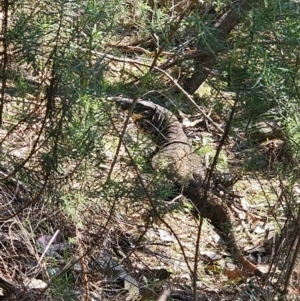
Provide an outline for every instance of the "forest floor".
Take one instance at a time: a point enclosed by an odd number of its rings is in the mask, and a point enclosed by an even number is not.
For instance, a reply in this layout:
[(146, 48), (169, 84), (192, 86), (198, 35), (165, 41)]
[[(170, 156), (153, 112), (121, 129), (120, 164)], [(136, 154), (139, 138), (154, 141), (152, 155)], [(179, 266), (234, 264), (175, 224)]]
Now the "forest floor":
[[(119, 136), (126, 114), (115, 111), (115, 128), (105, 136), (105, 160), (101, 166), (91, 166), (84, 179), (79, 175), (69, 179), (63, 195), (50, 187), (37, 194), (43, 183), (40, 168), (34, 169), (35, 164), (47, 153), (47, 143), (40, 137), (38, 151), (33, 159), (20, 168), (21, 182), (15, 175), (9, 176), (14, 167), (28, 158), (37, 134), (43, 125), (40, 118), (41, 110), (30, 96), (26, 99), (7, 93), (10, 106), (6, 106), (4, 126), (0, 130), (1, 148), (1, 171), (2, 179), (0, 204), (1, 208), (0, 285), (3, 298), (11, 291), (17, 295), (24, 288), (37, 299), (41, 291), (48, 300), (156, 300), (164, 291), (170, 293), (170, 300), (192, 300), (196, 296), (192, 288), (196, 286), (199, 300), (276, 300), (280, 297), (277, 288), (283, 288), (282, 272), (287, 264), (282, 248), (284, 239), (276, 234), (285, 223), (284, 200), (284, 181), (276, 173), (277, 163), (285, 160), (284, 155), (277, 156), (282, 145), (277, 139), (266, 141), (255, 146), (249, 145), (245, 137), (237, 136), (234, 130), (223, 150), (220, 165), (241, 174), (241, 179), (233, 186), (234, 196), (230, 207), (237, 222), (235, 233), (239, 245), (252, 262), (269, 275), (265, 282), (240, 269), (230, 253), (224, 251), (223, 243), (208, 221), (202, 221), (201, 232), (199, 236), (199, 221), (192, 214), (191, 204), (176, 191), (165, 199), (161, 191), (173, 189), (168, 184), (157, 182), (156, 173), (149, 166), (150, 156), (155, 148), (146, 136), (138, 132), (133, 122), (130, 122), (125, 136), (126, 146), (122, 145), (113, 169), (110, 183), (105, 183), (115, 157)], [(186, 121), (192, 122), (193, 126), (186, 126), (186, 132), (205, 162), (211, 162), (220, 138), (205, 119), (193, 124), (197, 116), (185, 115)], [(288, 300), (296, 300), (299, 291), (298, 272), (296, 268), (293, 273), (288, 296)], [(9, 116), (24, 112), (24, 106), (35, 113), (30, 115), (31, 122), (15, 123)], [(153, 206), (159, 209), (160, 216), (154, 215)], [(215, 115), (221, 126), (226, 121)], [(254, 169), (249, 168), (253, 162), (260, 162)], [(197, 268), (197, 279), (193, 282), (194, 269)], [(199, 244), (199, 253), (195, 255), (197, 240)], [(77, 164), (69, 160), (69, 167)], [(296, 195), (299, 188), (294, 185)], [(278, 149), (269, 146), (279, 145)]]

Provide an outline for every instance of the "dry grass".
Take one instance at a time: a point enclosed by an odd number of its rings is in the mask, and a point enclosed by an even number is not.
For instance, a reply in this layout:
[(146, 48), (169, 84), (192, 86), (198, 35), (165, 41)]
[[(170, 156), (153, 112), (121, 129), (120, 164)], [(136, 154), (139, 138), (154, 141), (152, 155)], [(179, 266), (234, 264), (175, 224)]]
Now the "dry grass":
[[(235, 197), (229, 201), (236, 223), (236, 238), (250, 260), (269, 273), (266, 282), (256, 279), (241, 269), (224, 247), (218, 235), (206, 220), (202, 226), (199, 255), (195, 253), (199, 222), (191, 213), (192, 209), (188, 200), (183, 199), (177, 190), (171, 196), (166, 192), (173, 189), (160, 173), (150, 168), (150, 156), (156, 147), (130, 123), (117, 157), (116, 152), (126, 116), (114, 109), (112, 115), (106, 112), (108, 127), (96, 125), (95, 146), (80, 156), (79, 145), (68, 144), (63, 135), (57, 144), (52, 143), (56, 134), (50, 131), (60, 121), (57, 115), (53, 120), (47, 117), (46, 88), (51, 80), (51, 65), (44, 65), (52, 47), (50, 34), (43, 42), (47, 46), (42, 58), (42, 72), (34, 76), (30, 66), (22, 66), (10, 75), (5, 96), (4, 123), (0, 130), (1, 154), (0, 175), (0, 300), (155, 300), (169, 288), (172, 300), (194, 300), (196, 295), (201, 300), (276, 300), (280, 294), (277, 289), (283, 290), (292, 255), (297, 251), (297, 227), (298, 188), (289, 189), (289, 179), (282, 180), (276, 170), (287, 162), (279, 156), (270, 156), (269, 145), (249, 146), (242, 130), (235, 127), (224, 150), (229, 168), (244, 174), (234, 187)], [(140, 19), (146, 15), (139, 13), (136, 2), (127, 1), (130, 14), (124, 16), (124, 27), (102, 37), (101, 43), (106, 52), (92, 51), (91, 66), (96, 69), (97, 61), (105, 61), (103, 75), (112, 88), (120, 87), (133, 94), (142, 93), (146, 98), (159, 96), (169, 100), (168, 105), (177, 106), (181, 102), (173, 97), (169, 89), (176, 82), (168, 76), (149, 73), (152, 62), (158, 59), (160, 66), (187, 53), (186, 36), (179, 36), (178, 45), (171, 51), (156, 52), (164, 36), (139, 36), (145, 28), (140, 27)], [(199, 91), (199, 101), (208, 116), (220, 126), (224, 125), (235, 94), (216, 90), (206, 82)], [(207, 137), (209, 149), (215, 150), (221, 136), (201, 114), (201, 123), (186, 129), (194, 142)], [(182, 7), (196, 5), (196, 1), (160, 1), (159, 5), (176, 20), (182, 13)], [(299, 268), (297, 263), (291, 277), (288, 300), (295, 300), (299, 294)], [(65, 150), (59, 154), (58, 163), (50, 160), (56, 147)], [(174, 67), (170, 72), (177, 80), (181, 75), (181, 68)], [(145, 75), (148, 91), (140, 91)], [(189, 105), (183, 104), (188, 113), (194, 110)], [(195, 275), (197, 279), (195, 288), (192, 279)], [(132, 46), (140, 38), (139, 47)], [(262, 166), (253, 166), (253, 162), (259, 162)], [(74, 118), (83, 119), (79, 112)], [(52, 99), (55, 105), (61, 103), (56, 99)], [(199, 264), (194, 272), (195, 259)], [(99, 103), (107, 101), (99, 96)], [(35, 13), (43, 11), (40, 5)], [(76, 130), (83, 126), (79, 121)], [(185, 115), (190, 120), (195, 116)], [(81, 54), (89, 51), (84, 48)], [(155, 5), (150, 1), (148, 7)]]
[[(191, 215), (188, 201), (174, 196), (174, 200), (155, 199), (157, 184), (148, 174), (148, 193), (143, 192), (137, 172), (127, 155), (126, 149), (122, 147), (111, 178), (115, 186), (105, 185), (106, 176), (114, 155), (116, 144), (115, 138), (109, 134), (107, 140), (106, 161), (101, 170), (96, 170), (90, 163), (84, 171), (77, 170), (54, 196), (50, 185), (40, 196), (37, 186), (19, 183), (15, 176), (1, 185), (1, 211), (3, 216), (11, 216), (21, 208), (26, 207), (16, 216), (1, 222), (1, 278), (14, 287), (13, 295), (26, 290), (33, 300), (40, 298), (50, 300), (78, 298), (88, 300), (97, 296), (103, 300), (123, 300), (127, 294), (121, 277), (102, 263), (111, 259), (138, 282), (141, 301), (147, 298), (156, 299), (167, 288), (171, 288), (171, 295), (174, 300), (182, 298), (192, 300), (191, 280), (199, 222)], [(267, 270), (274, 253), (274, 244), (266, 250), (265, 243), (273, 240), (277, 226), (275, 216), (282, 225), (284, 221), (278, 214), (270, 213), (270, 208), (280, 209), (278, 179), (267, 180), (246, 178), (236, 184), (236, 192), (243, 195), (243, 199), (237, 199), (231, 209), (237, 220), (236, 233), (239, 241), (254, 262), (260, 261), (259, 267)], [(199, 261), (197, 274), (199, 279), (197, 288), (200, 299), (218, 300), (221, 295), (225, 298), (241, 298), (248, 301), (251, 295), (247, 283), (248, 275), (241, 272), (232, 257), (223, 250), (219, 237), (206, 221), (201, 232)], [(30, 150), (31, 144), (24, 137), (34, 137), (38, 124), (31, 128), (21, 125), (15, 128), (4, 145), (14, 159), (22, 161)], [(254, 295), (261, 294), (262, 298), (271, 298), (273, 290), (271, 286), (263, 294), (257, 282)], [(45, 142), (42, 147), (25, 167), (29, 168), (47, 148)], [(161, 217), (153, 215), (153, 200), (164, 212)], [(272, 281), (278, 277), (282, 268), (279, 261)], [(56, 231), (60, 231), (54, 241), (49, 244)], [(70, 170), (76, 164), (68, 159)], [(262, 229), (261, 233), (255, 234), (255, 229)], [(261, 247), (260, 251), (251, 251), (256, 247)], [(149, 194), (153, 197), (152, 204), (148, 198)], [(32, 281), (37, 279), (41, 281), (37, 284)], [(21, 146), (24, 152), (17, 151)], [(50, 250), (45, 249), (48, 243)], [(298, 276), (295, 270), (294, 279)], [(293, 290), (297, 288), (293, 283)], [(3, 131), (3, 137), (7, 134)]]

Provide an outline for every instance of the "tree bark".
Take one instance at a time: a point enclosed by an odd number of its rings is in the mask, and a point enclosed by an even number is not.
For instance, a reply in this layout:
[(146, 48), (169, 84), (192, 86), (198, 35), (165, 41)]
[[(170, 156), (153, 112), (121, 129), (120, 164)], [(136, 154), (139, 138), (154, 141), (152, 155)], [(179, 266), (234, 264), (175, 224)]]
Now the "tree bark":
[(226, 46), (226, 42), (230, 33), (241, 21), (254, 7), (259, 7), (264, 1), (246, 0), (241, 0), (239, 1), (232, 1), (231, 7), (229, 9), (226, 13), (222, 14), (220, 18), (212, 25), (213, 41), (213, 45), (210, 44), (208, 48), (203, 42), (197, 48), (198, 56), (193, 59), (194, 71), (191, 76), (186, 78), (184, 84), (185, 89), (190, 93), (194, 93), (206, 79), (210, 73), (209, 71), (214, 67), (217, 61), (217, 56), (221, 53), (228, 50)]

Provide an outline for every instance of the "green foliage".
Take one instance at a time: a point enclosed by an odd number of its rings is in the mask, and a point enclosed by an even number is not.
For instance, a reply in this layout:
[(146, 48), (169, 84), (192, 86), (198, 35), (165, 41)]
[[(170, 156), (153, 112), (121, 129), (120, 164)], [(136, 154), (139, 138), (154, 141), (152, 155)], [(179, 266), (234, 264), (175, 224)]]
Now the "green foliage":
[(255, 10), (250, 14), (248, 22), (244, 23), (244, 28), (238, 30), (243, 32), (242, 36), (237, 32), (234, 50), (228, 58), (227, 64), (222, 60), (224, 77), (228, 79), (228, 89), (235, 91), (242, 95), (245, 100), (245, 110), (251, 118), (256, 118), (261, 114), (267, 111), (274, 106), (283, 106), (294, 99), (299, 99), (297, 90), (298, 64), (297, 53), (294, 48), (298, 46), (299, 9), (290, 9), (294, 6), (293, 2), (285, 1), (279, 2), (269, 2), (266, 9)]
[(67, 194), (61, 197), (65, 211), (68, 216), (77, 227), (82, 227), (81, 215), (83, 209), (85, 205), (86, 207), (86, 201), (83, 195), (79, 192), (77, 193), (73, 193), (69, 195)]
[[(128, 131), (123, 132), (123, 126), (126, 116), (120, 115), (106, 96), (123, 94), (135, 98), (142, 97), (170, 107), (194, 113), (195, 109), (187, 102), (184, 94), (175, 90), (175, 83), (183, 84), (197, 68), (210, 75), (202, 92), (207, 99), (200, 104), (217, 111), (225, 124), (235, 98), (240, 99), (233, 124), (243, 131), (252, 122), (264, 119), (269, 110), (275, 107), (284, 124), (287, 143), (295, 159), (299, 159), (300, 131), (299, 104), (299, 48), (300, 8), (298, 2), (285, 0), (259, 2), (232, 32), (228, 38), (222, 39), (216, 28), (220, 16), (225, 15), (236, 1), (213, 1), (215, 12), (205, 13), (208, 2), (199, 1), (189, 12), (181, 1), (140, 1), (127, 0), (97, 1), (93, 0), (81, 1), (24, 1), (10, 2), (10, 18), (4, 35), (9, 47), (9, 56), (6, 79), (2, 78), (2, 87), (6, 82), (8, 98), (3, 95), (5, 112), (1, 146), (1, 161), (18, 176), (30, 185), (35, 194), (48, 200), (51, 214), (56, 200), (65, 217), (65, 222), (77, 227), (86, 228), (96, 235), (95, 244), (87, 247), (87, 251), (102, 247), (103, 236), (110, 231), (108, 227), (117, 227), (126, 206), (133, 212), (133, 204), (162, 216), (170, 210), (164, 201), (176, 197), (179, 193), (160, 170), (153, 171), (149, 162), (155, 150), (151, 141), (138, 132), (135, 136), (128, 136)], [(65, 300), (73, 300), (75, 276), (74, 270), (55, 279), (56, 294)], [(210, 164), (216, 152), (204, 138), (195, 151)], [(263, 156), (255, 154), (249, 161), (249, 169), (260, 171), (266, 167), (263, 163)], [(216, 169), (227, 170), (229, 165), (225, 151), (221, 150)], [(139, 181), (144, 174), (151, 174), (146, 192)], [(212, 66), (205, 66), (206, 60), (212, 53), (216, 63)], [(83, 213), (92, 212), (93, 221), (86, 219)], [(134, 225), (135, 221), (126, 216), (126, 223)], [(171, 75), (173, 81), (156, 67)], [(66, 258), (74, 256), (71, 251)], [(78, 277), (82, 283), (87, 279)], [(130, 204), (125, 206), (123, 198)], [(203, 51), (206, 56), (200, 56)]]
[(300, 122), (299, 117), (296, 110), (291, 110), (291, 112), (289, 112), (288, 116), (285, 121), (285, 128), (287, 136), (287, 142), (289, 150), (292, 156), (295, 160), (299, 160), (300, 156)]
[[(208, 159), (209, 163), (213, 163), (212, 162), (216, 153), (216, 151), (213, 147), (209, 145), (204, 142), (202, 146), (196, 148), (196, 152), (199, 156), (203, 158), (204, 161)], [(226, 153), (222, 150), (221, 150), (219, 154), (217, 163), (216, 168), (221, 171), (225, 171), (228, 169), (228, 165)]]

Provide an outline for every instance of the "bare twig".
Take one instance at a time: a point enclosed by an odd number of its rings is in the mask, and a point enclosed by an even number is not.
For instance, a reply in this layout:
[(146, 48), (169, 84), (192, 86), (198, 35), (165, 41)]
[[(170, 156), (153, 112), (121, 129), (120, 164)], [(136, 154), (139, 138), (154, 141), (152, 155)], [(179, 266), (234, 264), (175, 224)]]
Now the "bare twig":
[(2, 222), (7, 221), (16, 216), (22, 212), (31, 205), (35, 203), (41, 196), (48, 183), (49, 175), (49, 173), (47, 173), (45, 178), (44, 183), (37, 195), (30, 200), (30, 201), (26, 203), (26, 205), (22, 207), (13, 214), (7, 217), (2, 217), (0, 218), (0, 222)]
[(54, 234), (49, 242), (46, 247), (43, 253), (38, 262), (38, 264), (39, 266), (44, 257), (47, 253), (51, 245), (54, 241), (59, 233), (59, 230), (57, 230)]
[(197, 284), (198, 274), (197, 275), (198, 267), (198, 258), (200, 247), (201, 234), (202, 230), (203, 220), (203, 218), (200, 214), (200, 221), (198, 229), (197, 236), (196, 246), (194, 260), (194, 270), (192, 276), (193, 294), (193, 300), (196, 301), (198, 300)]
[(3, 32), (4, 30), (3, 36), (4, 34), (3, 43), (3, 64), (2, 68), (3, 70), (2, 85), (1, 90), (0, 109), (0, 127), (2, 126), (3, 118), (4, 100), (4, 96), (6, 88), (7, 75), (6, 71), (8, 62), (8, 45), (7, 34), (8, 18), (9, 2), (8, 0), (4, 0), (4, 16), (2, 24)]
[(78, 241), (78, 245), (80, 260), (81, 268), (82, 272), (82, 276), (84, 283), (84, 291), (85, 289), (84, 296), (84, 300), (86, 301), (90, 300), (89, 291), (88, 272), (87, 268), (86, 251), (86, 247), (84, 243), (83, 234), (82, 236), (81, 230), (76, 227), (77, 237)]
[(118, 48), (118, 49), (122, 49), (128, 52), (132, 52), (141, 53), (149, 55), (153, 55), (151, 54), (153, 53), (139, 46), (135, 46), (121, 45), (111, 45), (111, 44), (108, 46)]
[(291, 276), (295, 266), (297, 259), (299, 255), (300, 248), (299, 229), (299, 212), (298, 215), (297, 219), (294, 223), (295, 231), (294, 237), (298, 239), (297, 242), (293, 255), (293, 257), (290, 264), (289, 265), (285, 278), (284, 287), (282, 292), (281, 295), (284, 296), (288, 293), (288, 288), (290, 281)]

